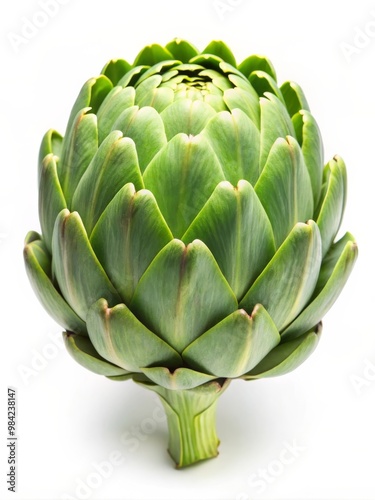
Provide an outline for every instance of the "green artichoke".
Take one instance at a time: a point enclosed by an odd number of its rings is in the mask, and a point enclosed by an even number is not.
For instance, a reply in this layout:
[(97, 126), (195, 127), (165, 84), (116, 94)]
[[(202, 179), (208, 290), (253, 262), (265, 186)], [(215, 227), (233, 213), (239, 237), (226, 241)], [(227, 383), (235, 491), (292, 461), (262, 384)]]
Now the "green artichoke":
[(86, 81), (71, 111), (65, 137), (51, 129), (42, 140), (39, 162), (39, 212), (42, 235), (32, 231), (27, 235), (24, 253), (28, 275), (35, 292), (50, 315), (65, 328), (64, 339), (69, 352), (77, 362), (96, 373), (114, 380), (131, 379), (159, 394), (166, 411), (170, 435), (169, 452), (179, 467), (218, 455), (215, 416), (217, 400), (233, 378), (249, 380), (285, 374), (300, 365), (315, 349), (321, 332), (321, 320), (337, 298), (347, 280), (357, 256), (357, 245), (349, 233), (334, 241), (342, 219), (346, 195), (346, 171), (344, 161), (337, 155), (324, 166), (321, 135), (301, 87), (289, 81), (278, 87), (274, 68), (268, 58), (252, 55), (238, 65), (231, 51), (222, 41), (212, 41), (202, 53), (187, 41), (175, 39), (164, 47), (154, 44), (142, 49), (132, 65), (120, 59), (110, 61), (99, 76)]

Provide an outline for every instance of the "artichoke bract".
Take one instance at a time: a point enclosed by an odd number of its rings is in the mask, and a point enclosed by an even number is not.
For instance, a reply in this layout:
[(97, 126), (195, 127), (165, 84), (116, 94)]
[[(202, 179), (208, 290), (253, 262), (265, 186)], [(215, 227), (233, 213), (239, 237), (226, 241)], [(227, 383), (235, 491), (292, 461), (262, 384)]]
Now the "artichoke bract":
[(83, 86), (72, 109), (64, 138), (54, 130), (48, 130), (41, 143), (39, 163), (39, 210), (41, 233), (29, 232), (24, 251), (27, 272), (35, 292), (48, 313), (64, 328), (65, 347), (77, 362), (94, 372), (114, 380), (133, 380), (160, 395), (167, 417), (169, 432), (169, 452), (179, 468), (217, 455), (218, 440), (215, 428), (216, 402), (232, 379), (252, 380), (284, 374), (298, 367), (315, 349), (321, 332), (321, 320), (338, 297), (349, 276), (357, 256), (357, 246), (351, 233), (336, 239), (344, 211), (346, 192), (346, 167), (340, 156), (335, 156), (324, 165), (322, 139), (301, 87), (290, 80), (278, 87), (274, 67), (266, 57), (252, 55), (238, 65), (233, 54), (223, 42), (213, 40), (202, 53), (187, 41), (175, 39), (163, 47), (156, 44), (145, 47), (131, 64), (122, 59), (111, 60), (98, 75)]

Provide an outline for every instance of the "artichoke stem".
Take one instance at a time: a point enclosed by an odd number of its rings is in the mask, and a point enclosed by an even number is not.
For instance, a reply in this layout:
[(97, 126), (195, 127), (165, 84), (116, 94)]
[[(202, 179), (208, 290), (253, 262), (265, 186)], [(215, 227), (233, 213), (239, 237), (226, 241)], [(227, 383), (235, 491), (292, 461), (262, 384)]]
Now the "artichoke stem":
[(219, 440), (216, 433), (216, 411), (218, 398), (230, 383), (226, 380), (223, 385), (216, 381), (188, 390), (172, 390), (157, 386), (147, 386), (157, 392), (166, 411), (169, 433), (169, 443), (168, 450), (177, 467), (180, 468), (188, 466), (205, 459), (216, 457), (218, 453)]

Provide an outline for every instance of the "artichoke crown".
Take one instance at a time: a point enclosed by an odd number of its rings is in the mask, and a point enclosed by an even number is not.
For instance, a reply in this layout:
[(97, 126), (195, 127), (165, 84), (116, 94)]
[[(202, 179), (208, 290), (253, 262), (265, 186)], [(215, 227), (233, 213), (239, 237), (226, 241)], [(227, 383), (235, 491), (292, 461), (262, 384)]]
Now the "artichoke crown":
[(65, 328), (65, 344), (75, 360), (98, 374), (117, 379), (129, 378), (167, 389), (193, 389), (218, 380), (234, 378), (252, 379), (283, 374), (295, 368), (315, 349), (321, 328), (321, 319), (336, 300), (354, 265), (358, 248), (349, 232), (335, 241), (342, 219), (346, 194), (346, 171), (344, 161), (337, 155), (324, 165), (321, 135), (301, 87), (291, 80), (278, 87), (274, 68), (268, 58), (252, 55), (238, 65), (230, 49), (222, 42), (212, 41), (202, 53), (187, 41), (176, 39), (165, 46), (151, 45), (141, 51), (132, 65), (121, 59), (109, 61), (99, 76), (86, 81), (73, 106), (64, 139), (54, 129), (47, 132), (41, 143), (39, 165), (39, 211), (42, 235), (32, 232), (26, 237), (25, 260), (30, 280), (45, 309)]

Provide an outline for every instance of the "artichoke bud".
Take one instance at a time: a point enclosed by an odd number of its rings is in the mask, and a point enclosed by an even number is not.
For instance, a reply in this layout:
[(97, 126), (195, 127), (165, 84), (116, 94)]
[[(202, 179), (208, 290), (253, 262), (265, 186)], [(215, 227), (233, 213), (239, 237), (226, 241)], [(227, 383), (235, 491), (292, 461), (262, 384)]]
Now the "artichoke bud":
[(25, 242), (25, 264), (32, 286), (48, 313), (65, 329), (64, 338), (67, 349), (77, 362), (94, 372), (114, 380), (131, 379), (158, 393), (166, 410), (170, 432), (169, 452), (180, 467), (217, 454), (217, 441), (214, 425), (216, 400), (234, 377), (247, 380), (284, 374), (298, 367), (315, 349), (321, 330), (321, 320), (336, 300), (348, 278), (357, 256), (356, 242), (349, 232), (337, 240), (345, 204), (347, 179), (344, 161), (337, 155), (324, 166), (322, 138), (301, 86), (291, 80), (279, 86), (273, 65), (266, 57), (253, 55), (238, 65), (231, 50), (222, 42), (213, 41), (201, 53), (187, 41), (175, 39), (164, 47), (154, 44), (143, 49), (132, 64), (118, 58), (107, 63), (99, 76), (86, 81), (74, 103), (64, 137), (52, 129), (45, 134), (40, 148), (38, 178), (41, 234), (30, 232)]

